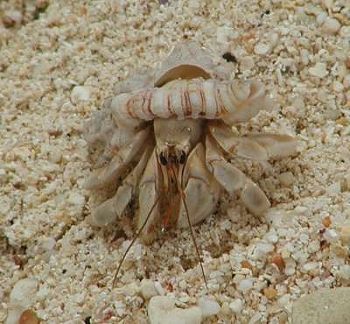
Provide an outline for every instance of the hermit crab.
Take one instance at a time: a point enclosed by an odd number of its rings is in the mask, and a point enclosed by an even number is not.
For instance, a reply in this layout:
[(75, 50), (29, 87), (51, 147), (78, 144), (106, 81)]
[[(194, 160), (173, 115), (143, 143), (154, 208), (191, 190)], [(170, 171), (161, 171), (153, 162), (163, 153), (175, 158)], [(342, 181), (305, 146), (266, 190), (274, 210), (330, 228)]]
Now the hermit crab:
[(296, 142), (292, 136), (273, 134), (254, 134), (243, 137), (237, 137), (232, 130), (233, 125), (247, 121), (263, 110), (271, 109), (272, 102), (261, 83), (255, 80), (249, 81), (229, 80), (229, 71), (214, 63), (208, 52), (192, 41), (186, 41), (178, 44), (155, 71), (139, 74), (117, 85), (116, 94), (105, 102), (104, 107), (92, 117), (85, 128), (85, 137), (89, 146), (94, 169), (85, 186), (91, 190), (111, 188), (109, 197), (92, 210), (91, 221), (96, 226), (108, 226), (124, 213), (128, 205), (134, 201), (136, 211), (135, 224), (137, 235), (146, 243), (151, 243), (161, 229), (190, 227), (193, 237), (192, 225), (197, 224), (213, 213), (222, 190), (230, 194), (239, 193), (241, 200), (250, 212), (256, 215), (262, 214), (271, 206), (264, 192), (237, 167), (230, 162), (233, 156), (244, 159), (263, 160), (290, 155), (295, 152)]

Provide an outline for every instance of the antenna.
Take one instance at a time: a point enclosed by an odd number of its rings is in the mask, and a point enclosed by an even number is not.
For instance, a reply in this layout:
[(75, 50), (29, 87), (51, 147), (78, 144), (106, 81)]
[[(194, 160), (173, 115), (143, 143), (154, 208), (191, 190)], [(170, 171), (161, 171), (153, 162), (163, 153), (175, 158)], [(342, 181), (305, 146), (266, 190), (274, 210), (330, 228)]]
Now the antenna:
[(126, 250), (119, 264), (114, 276), (112, 284), (112, 288), (115, 288), (117, 277), (124, 261), (128, 253), (135, 242), (145, 227), (151, 215), (159, 200), (159, 195), (153, 204), (145, 220), (142, 225), (138, 230), (132, 241)]
[(183, 184), (183, 172), (184, 168), (183, 167), (181, 174), (181, 184), (178, 183), (178, 180), (176, 176), (176, 172), (173, 171), (175, 177), (178, 184), (179, 189), (181, 198), (184, 204), (185, 210), (186, 215), (190, 230), (191, 235), (195, 248), (200, 266), (202, 274), (205, 284), (207, 291), (208, 287), (206, 278), (201, 258), (199, 251), (198, 245), (197, 245), (192, 225), (190, 220), (187, 203), (186, 204), (186, 199), (185, 194), (182, 188)]

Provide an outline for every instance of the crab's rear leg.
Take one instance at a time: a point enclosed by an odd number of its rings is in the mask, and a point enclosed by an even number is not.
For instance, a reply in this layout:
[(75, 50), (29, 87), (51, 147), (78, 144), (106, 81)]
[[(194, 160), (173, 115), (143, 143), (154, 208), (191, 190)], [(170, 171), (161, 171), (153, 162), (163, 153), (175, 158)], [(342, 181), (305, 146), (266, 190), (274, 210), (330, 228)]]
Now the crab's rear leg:
[(116, 218), (121, 216), (128, 204), (129, 204), (137, 189), (137, 186), (151, 154), (152, 148), (150, 144), (145, 150), (142, 155), (139, 161), (135, 167), (127, 176), (113, 197), (105, 201), (92, 211), (90, 220), (92, 225), (99, 226), (106, 226), (112, 223)]
[(209, 134), (206, 139), (206, 161), (209, 171), (213, 174), (215, 178), (228, 193), (232, 194), (236, 191), (240, 190), (241, 199), (250, 212), (256, 215), (261, 215), (270, 207), (270, 203), (264, 192), (251, 180), (241, 171), (230, 163), (226, 161), (220, 149)]
[[(205, 165), (205, 154), (203, 144), (199, 143), (192, 151), (188, 157), (182, 179), (182, 185), (184, 189), (184, 196), (187, 204), (189, 216), (191, 221), (191, 225), (195, 225), (203, 220), (212, 213), (216, 206), (219, 197), (220, 187), (217, 182), (208, 171)], [(177, 226), (181, 228), (189, 226), (185, 208), (183, 200), (181, 204)]]

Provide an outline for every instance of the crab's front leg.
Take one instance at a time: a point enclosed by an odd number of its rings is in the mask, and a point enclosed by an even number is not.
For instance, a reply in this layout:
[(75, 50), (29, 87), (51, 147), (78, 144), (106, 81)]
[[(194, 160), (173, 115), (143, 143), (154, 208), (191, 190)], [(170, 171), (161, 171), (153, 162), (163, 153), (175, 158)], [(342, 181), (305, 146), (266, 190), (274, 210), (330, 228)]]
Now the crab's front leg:
[(219, 197), (220, 187), (218, 183), (206, 168), (205, 161), (205, 155), (204, 148), (202, 143), (198, 143), (190, 154), (187, 160), (183, 174), (183, 178), (181, 182), (184, 189), (184, 198), (186, 201), (182, 201), (181, 204), (177, 226), (181, 228), (185, 227), (189, 227), (189, 225), (186, 213), (185, 203), (186, 203), (190, 220), (192, 225), (199, 223), (212, 213), (216, 206)]
[(206, 161), (209, 171), (213, 174), (215, 178), (228, 193), (232, 194), (236, 191), (240, 191), (242, 200), (250, 212), (256, 215), (261, 215), (270, 207), (270, 203), (264, 192), (260, 189), (258, 185), (256, 184), (246, 176), (241, 171), (226, 160), (223, 155), (220, 149), (211, 137), (207, 134), (206, 143)]
[(91, 224), (97, 226), (106, 226), (114, 222), (117, 217), (120, 217), (136, 192), (137, 187), (143, 172), (149, 159), (151, 155), (152, 150), (152, 146), (148, 145), (142, 155), (139, 161), (135, 167), (127, 176), (123, 181), (122, 185), (118, 189), (114, 196), (101, 204), (96, 208), (92, 212), (90, 219)]
[(138, 214), (136, 220), (136, 230), (138, 231), (142, 228), (140, 236), (142, 240), (145, 244), (149, 244), (155, 239), (156, 235), (156, 231), (158, 226), (157, 222), (159, 219), (159, 207), (158, 202), (160, 198), (161, 191), (159, 187), (160, 187), (160, 181), (161, 173), (159, 169), (159, 165), (156, 154), (155, 150), (154, 150), (148, 162), (145, 170), (142, 176), (139, 186), (139, 207)]
[(100, 167), (94, 170), (88, 179), (85, 184), (85, 189), (97, 189), (102, 188), (107, 185), (111, 184), (116, 181), (122, 174), (126, 169), (131, 162), (135, 160), (136, 157), (141, 155), (139, 153), (146, 142), (149, 134), (149, 128), (144, 128), (146, 129), (141, 130), (133, 136), (133, 141), (127, 145), (123, 145), (110, 162), (105, 166)]
[(208, 125), (209, 133), (223, 150), (230, 156), (237, 156), (243, 158), (259, 161), (265, 161), (271, 158), (282, 158), (294, 154), (297, 148), (297, 139), (289, 135), (271, 134), (252, 134), (242, 137), (235, 136), (231, 128), (223, 122), (219, 121), (215, 121)]

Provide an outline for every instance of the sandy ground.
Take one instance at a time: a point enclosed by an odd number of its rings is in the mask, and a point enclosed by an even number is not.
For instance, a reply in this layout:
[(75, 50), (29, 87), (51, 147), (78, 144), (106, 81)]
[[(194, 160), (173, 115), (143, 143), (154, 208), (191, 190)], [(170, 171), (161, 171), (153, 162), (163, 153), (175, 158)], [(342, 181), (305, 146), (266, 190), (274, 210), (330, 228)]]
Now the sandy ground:
[[(148, 278), (155, 282), (156, 293), (175, 297), (177, 306), (187, 308), (196, 305), (201, 296), (211, 296), (220, 304), (220, 312), (203, 320), (207, 323), (285, 323), (289, 321), (293, 301), (302, 295), (326, 287), (347, 286), (350, 282), (349, 250), (350, 236), (350, 47), (349, 8), (345, 7), (347, 1), (217, 1), (171, 0), (163, 6), (154, 1), (53, 1), (45, 8), (45, 1), (29, 2), (26, 8), (20, 7), (20, 1), (0, 1), (0, 178), (0, 322), (4, 322), (10, 312), (15, 319), (25, 309), (32, 309), (46, 323), (147, 323), (147, 297), (139, 292), (142, 279)], [(227, 51), (236, 58), (231, 64), (232, 76), (239, 78), (259, 78), (279, 102), (280, 110), (260, 114), (241, 129), (255, 132), (270, 131), (295, 135), (299, 141), (298, 156), (262, 164), (248, 163), (245, 170), (263, 189), (272, 202), (272, 208), (259, 220), (250, 215), (236, 198), (224, 197), (217, 213), (195, 228), (197, 242), (203, 252), (209, 290), (205, 289), (189, 231), (174, 231), (163, 236), (151, 246), (135, 244), (123, 266), (117, 288), (111, 289), (112, 274), (132, 237), (119, 229), (95, 230), (85, 219), (89, 213), (88, 192), (81, 188), (90, 171), (86, 144), (82, 135), (84, 123), (112, 92), (114, 85), (139, 68), (152, 66), (160, 60), (177, 41), (186, 38), (195, 40), (212, 51), (218, 59)], [(84, 100), (74, 100), (71, 95), (75, 86), (87, 88)], [(19, 298), (12, 289), (15, 284), (28, 277)]]

